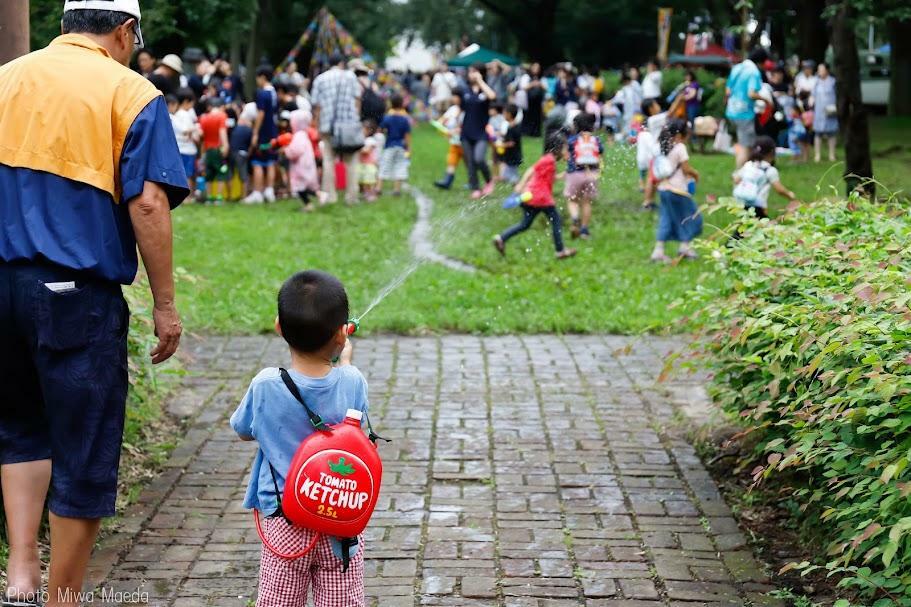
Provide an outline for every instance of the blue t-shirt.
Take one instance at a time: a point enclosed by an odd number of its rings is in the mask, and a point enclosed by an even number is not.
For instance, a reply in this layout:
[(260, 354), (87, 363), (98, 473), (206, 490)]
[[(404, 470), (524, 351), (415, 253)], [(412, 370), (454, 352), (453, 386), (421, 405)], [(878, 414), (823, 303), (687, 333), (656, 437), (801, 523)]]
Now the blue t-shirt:
[(258, 139), (260, 143), (265, 143), (270, 141), (278, 136), (278, 126), (276, 117), (278, 106), (278, 99), (276, 91), (273, 87), (269, 86), (266, 88), (258, 89), (255, 98), (257, 109), (264, 113), (263, 120), (258, 133)]
[(379, 128), (386, 132), (386, 137), (385, 148), (391, 148), (395, 147), (402, 148), (406, 148), (405, 136), (412, 131), (410, 121), (407, 116), (399, 114), (387, 114), (380, 123)]
[(475, 142), (488, 138), (485, 131), (489, 118), (489, 108), (490, 100), (481, 92), (475, 93), (470, 87), (462, 94), (462, 105), (464, 112), (464, 116), (461, 131), (461, 139)]
[(120, 159), (121, 200), (116, 204), (109, 193), (89, 185), (46, 172), (0, 165), (0, 259), (8, 262), (46, 260), (66, 268), (88, 272), (101, 279), (124, 284), (133, 283), (137, 269), (136, 241), (126, 203), (142, 193), (146, 180), (163, 186), (173, 209), (188, 195), (187, 179), (164, 97), (158, 96), (145, 107), (134, 120), (125, 139)]
[[(267, 516), (276, 511), (281, 497), (276, 496), (269, 463), (273, 466), (280, 491), (284, 490), (285, 476), (300, 442), (315, 431), (305, 410), (284, 384), (278, 368), (265, 368), (253, 379), (241, 403), (230, 419), (231, 427), (241, 436), (254, 438), (259, 444), (243, 506), (256, 509)], [(333, 368), (327, 376), (313, 379), (289, 368), (289, 372), (307, 405), (329, 425), (342, 422), (348, 409), (356, 409), (366, 414), (369, 409), (366, 380), (356, 367), (348, 365)]]
[(761, 73), (753, 61), (745, 60), (733, 68), (727, 81), (727, 88), (731, 90), (726, 109), (726, 117), (731, 120), (751, 120), (755, 118), (754, 101), (749, 95), (750, 92), (757, 92), (761, 89), (762, 83)]

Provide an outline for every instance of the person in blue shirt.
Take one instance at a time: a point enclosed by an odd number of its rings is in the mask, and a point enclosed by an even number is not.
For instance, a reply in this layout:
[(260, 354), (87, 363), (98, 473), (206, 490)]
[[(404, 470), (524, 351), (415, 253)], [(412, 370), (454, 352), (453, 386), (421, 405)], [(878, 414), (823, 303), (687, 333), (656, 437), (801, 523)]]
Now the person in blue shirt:
[(392, 196), (397, 196), (401, 195), (401, 186), (403, 181), (407, 181), (409, 169), (411, 141), (411, 121), (407, 113), (404, 109), (404, 101), (402, 95), (396, 94), (391, 97), (390, 102), (391, 109), (382, 120), (379, 125), (379, 129), (385, 132), (386, 138), (385, 145), (380, 157), (379, 174), (376, 190), (377, 196), (382, 195), (383, 180), (393, 180)]
[(762, 76), (758, 66), (764, 63), (768, 57), (767, 52), (761, 47), (753, 50), (748, 59), (733, 67), (727, 81), (726, 88), (726, 117), (734, 126), (736, 133), (736, 142), (734, 148), (737, 168), (741, 167), (749, 158), (750, 152), (755, 143), (756, 138), (755, 119), (755, 101), (761, 98)]
[[(369, 407), (366, 380), (358, 369), (351, 365), (351, 349), (347, 331), (350, 306), (342, 282), (327, 273), (312, 270), (296, 273), (285, 282), (279, 291), (276, 330), (288, 344), (291, 362), (288, 372), (304, 401), (328, 425), (340, 424), (349, 408), (361, 411), (366, 419)], [(258, 511), (264, 518), (264, 535), (272, 546), (308, 546), (316, 531), (295, 526), (285, 519), (280, 509), (281, 497), (276, 491), (284, 492), (287, 472), (300, 443), (315, 431), (306, 411), (283, 382), (280, 369), (272, 367), (260, 371), (252, 381), (245, 396), (229, 422), (242, 441), (256, 441), (258, 446), (243, 506)], [(364, 605), (364, 557), (360, 549), (351, 558), (349, 568), (345, 570), (339, 540), (322, 535), (313, 551), (300, 559), (290, 560), (279, 558), (264, 546), (262, 550), (258, 602), (262, 605), (305, 605), (311, 586), (315, 605)], [(289, 588), (297, 589), (299, 596), (289, 597)]]
[(275, 89), (271, 84), (274, 72), (271, 66), (263, 65), (256, 70), (257, 91), (255, 95), (257, 114), (253, 127), (251, 164), (253, 180), (252, 191), (242, 202), (250, 204), (275, 201), (274, 185), (276, 176), (278, 157), (270, 142), (278, 136), (278, 97)]
[(62, 34), (47, 47), (0, 66), (0, 255), (0, 470), (10, 539), (6, 598), (27, 604), (42, 585), (37, 538), (46, 499), (50, 511), (51, 565), (47, 590), (52, 607), (75, 606), (102, 518), (114, 515), (128, 384), (127, 349), (129, 311), (120, 286), (134, 282), (139, 247), (153, 296), (152, 312), (158, 343), (150, 353), (153, 365), (168, 359), (180, 345), (181, 325), (175, 302), (170, 211), (188, 195), (187, 181), (165, 100), (149, 81), (127, 68), (135, 44), (141, 44), (139, 0), (110, 0), (92, 3), (67, 0), (61, 23)]

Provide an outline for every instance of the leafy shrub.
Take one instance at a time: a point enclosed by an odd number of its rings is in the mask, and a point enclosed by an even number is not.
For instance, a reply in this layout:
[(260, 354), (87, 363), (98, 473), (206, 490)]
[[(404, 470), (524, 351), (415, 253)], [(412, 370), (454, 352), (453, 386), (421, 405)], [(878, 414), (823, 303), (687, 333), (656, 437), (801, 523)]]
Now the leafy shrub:
[(825, 568), (841, 576), (840, 585), (857, 590), (877, 607), (911, 604), (911, 308), (911, 222), (905, 209), (853, 199), (846, 201), (826, 201), (796, 207), (776, 223), (747, 224), (742, 240), (710, 245), (720, 279), (694, 292), (698, 310), (693, 317), (702, 332), (697, 344), (697, 360), (712, 371), (711, 392), (726, 412), (740, 421), (756, 445), (751, 458), (740, 465), (751, 468), (755, 482), (774, 481), (791, 487), (804, 518), (830, 542), (826, 556), (817, 563), (794, 564), (801, 569)]

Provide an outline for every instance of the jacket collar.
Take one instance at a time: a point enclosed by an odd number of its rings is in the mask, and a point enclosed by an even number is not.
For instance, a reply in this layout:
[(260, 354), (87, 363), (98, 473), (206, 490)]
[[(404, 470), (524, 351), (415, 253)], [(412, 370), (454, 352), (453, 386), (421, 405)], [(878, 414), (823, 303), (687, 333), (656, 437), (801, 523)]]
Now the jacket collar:
[(83, 35), (71, 33), (60, 35), (51, 42), (50, 46), (66, 45), (78, 47), (99, 53), (109, 58), (112, 58), (107, 49)]

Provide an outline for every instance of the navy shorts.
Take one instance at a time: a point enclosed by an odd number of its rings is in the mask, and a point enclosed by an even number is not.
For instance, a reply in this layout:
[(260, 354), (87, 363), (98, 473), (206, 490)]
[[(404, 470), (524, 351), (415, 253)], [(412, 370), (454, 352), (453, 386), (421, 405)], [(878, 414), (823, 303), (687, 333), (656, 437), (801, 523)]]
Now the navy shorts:
[[(127, 367), (127, 335), (130, 315), (119, 285), (53, 265), (7, 263), (0, 261), (0, 465), (52, 459), (52, 474), (48, 508), (56, 515), (74, 518), (99, 518), (114, 515), (128, 382)], [(69, 292), (53, 292), (45, 283), (75, 283)]]
[(256, 149), (250, 159), (251, 166), (258, 167), (267, 167), (275, 165), (278, 161), (278, 156), (276, 152), (272, 150), (264, 151)]

